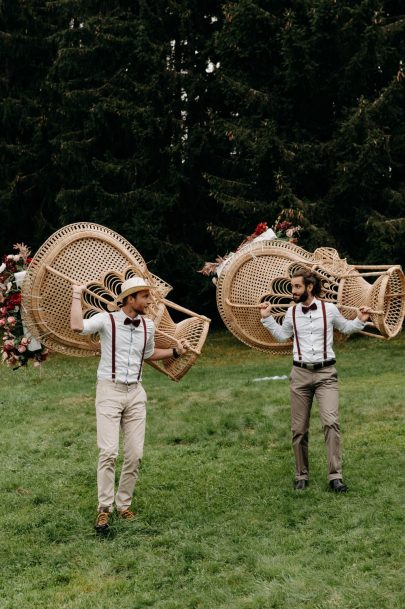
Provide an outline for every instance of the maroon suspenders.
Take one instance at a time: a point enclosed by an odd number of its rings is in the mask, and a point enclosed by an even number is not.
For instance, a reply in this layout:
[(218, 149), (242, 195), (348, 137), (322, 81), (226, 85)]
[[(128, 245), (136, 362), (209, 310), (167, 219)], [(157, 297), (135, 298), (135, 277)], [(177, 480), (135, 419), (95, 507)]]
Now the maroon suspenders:
[(323, 316), (323, 320), (324, 328), (323, 326), (324, 332), (324, 361), (328, 360), (327, 359), (327, 328), (326, 313), (326, 309), (324, 301), (321, 301), (322, 312)]
[(115, 321), (113, 316), (110, 312), (109, 315), (111, 320), (112, 332), (112, 360), (111, 365), (112, 377), (112, 381), (115, 381), (115, 362), (116, 340), (116, 330)]
[(298, 355), (300, 362), (302, 359), (302, 358), (299, 341), (296, 325), (296, 305), (294, 305), (292, 310), (293, 324), (294, 331)]
[[(116, 347), (116, 328), (115, 321), (113, 316), (110, 312), (109, 315), (111, 320), (112, 332), (112, 359), (111, 363), (112, 381), (115, 381), (116, 373), (116, 365), (115, 361)], [(144, 333), (144, 340), (143, 347), (139, 369), (138, 373), (137, 382), (139, 382), (142, 370), (147, 340), (147, 334), (146, 323), (143, 317), (141, 317)]]
[(147, 336), (146, 323), (143, 317), (141, 317), (142, 322), (144, 331), (144, 342), (139, 369), (137, 381), (139, 382), (142, 370), (143, 363), (144, 359), (144, 356), (146, 348)]
[[(321, 301), (321, 305), (323, 318), (323, 339), (324, 353), (323, 351), (324, 361), (328, 360), (327, 359), (327, 328), (326, 309), (324, 301)], [(294, 305), (292, 311), (292, 315), (294, 332), (297, 349), (299, 360), (302, 361), (302, 357), (298, 335), (297, 331), (296, 322), (296, 305)]]

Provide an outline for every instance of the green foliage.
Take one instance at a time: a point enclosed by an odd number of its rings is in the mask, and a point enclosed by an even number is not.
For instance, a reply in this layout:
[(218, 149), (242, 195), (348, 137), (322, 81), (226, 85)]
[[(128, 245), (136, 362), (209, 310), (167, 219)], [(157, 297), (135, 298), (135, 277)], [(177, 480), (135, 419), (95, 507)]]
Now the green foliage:
[[(316, 2), (292, 2), (282, 6), (272, 2), (230, 2), (224, 6), (224, 26), (216, 37), (217, 53), (221, 60), (217, 80), (222, 93), (213, 112), (216, 138), (222, 141), (222, 163), (217, 161), (217, 171), (208, 177), (214, 196), (223, 210), (222, 223), (241, 231), (250, 215), (253, 224), (260, 219), (271, 219), (285, 206), (302, 209), (308, 222), (301, 244), (309, 248), (321, 245), (333, 245), (356, 260), (365, 260), (369, 255), (370, 241), (368, 220), (373, 211), (388, 211), (388, 220), (404, 215), (403, 180), (395, 170), (400, 165), (403, 173), (403, 142), (403, 74), (398, 42), (404, 32), (403, 20), (395, 16), (395, 6), (373, 1), (356, 4), (320, 0)], [(397, 202), (395, 209), (390, 203), (393, 199)]]
[(138, 248), (154, 271), (176, 287), (176, 299), (193, 308), (211, 302), (205, 313), (213, 314), (212, 288), (195, 272), (205, 261), (232, 249), (262, 221), (272, 224), (282, 208), (300, 208), (306, 220), (300, 243), (309, 249), (330, 244), (354, 262), (396, 262), (403, 261), (403, 248), (399, 245), (404, 207), (404, 70), (402, 52), (405, 26), (399, 2), (391, 0), (332, 1), (328, 0), (243, 0), (239, 1), (197, 0), (121, 0), (112, 4), (104, 0), (46, 1), (3, 0), (0, 5), (0, 246), (7, 252), (15, 241), (28, 241), (35, 250), (53, 232), (65, 224), (81, 220), (102, 223), (120, 232)]

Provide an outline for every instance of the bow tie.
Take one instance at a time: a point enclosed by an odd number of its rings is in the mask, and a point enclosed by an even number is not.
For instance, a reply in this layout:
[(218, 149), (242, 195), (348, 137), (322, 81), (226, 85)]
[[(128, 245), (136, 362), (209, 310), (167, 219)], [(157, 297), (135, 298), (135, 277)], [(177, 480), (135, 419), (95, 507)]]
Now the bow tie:
[(317, 306), (315, 302), (312, 303), (312, 304), (307, 307), (303, 305), (302, 307), (302, 311), (305, 315), (308, 311), (312, 310), (316, 310), (317, 308)]
[(138, 327), (140, 323), (140, 319), (132, 319), (128, 317), (124, 320), (124, 325), (132, 325), (136, 327)]

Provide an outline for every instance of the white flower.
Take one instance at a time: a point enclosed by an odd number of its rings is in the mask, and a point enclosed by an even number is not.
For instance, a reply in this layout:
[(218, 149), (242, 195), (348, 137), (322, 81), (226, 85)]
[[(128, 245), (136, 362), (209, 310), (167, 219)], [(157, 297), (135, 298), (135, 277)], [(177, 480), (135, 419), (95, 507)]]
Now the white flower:
[(268, 228), (267, 230), (262, 233), (258, 236), (253, 239), (253, 241), (268, 240), (272, 240), (276, 238), (276, 236), (274, 232), (271, 228)]
[(4, 264), (3, 262), (0, 267), (0, 273), (1, 273), (5, 270), (6, 266), (5, 262)]

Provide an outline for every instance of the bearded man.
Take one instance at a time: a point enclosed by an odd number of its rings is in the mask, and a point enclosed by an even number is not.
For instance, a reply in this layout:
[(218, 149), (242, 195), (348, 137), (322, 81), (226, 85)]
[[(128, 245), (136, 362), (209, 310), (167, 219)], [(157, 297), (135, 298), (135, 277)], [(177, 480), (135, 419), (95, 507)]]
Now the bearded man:
[(298, 270), (292, 277), (291, 282), (294, 305), (288, 308), (281, 327), (271, 315), (271, 304), (263, 303), (260, 310), (263, 326), (269, 330), (276, 340), (284, 341), (293, 336), (293, 365), (290, 377), (292, 445), (295, 459), (295, 477), (294, 488), (302, 492), (309, 484), (308, 444), (310, 416), (313, 398), (317, 400), (327, 451), (329, 489), (338, 493), (345, 493), (348, 489), (342, 478), (341, 438), (338, 413), (339, 407), (339, 396), (335, 354), (333, 350), (333, 328), (345, 334), (362, 331), (369, 316), (370, 307), (359, 307), (356, 319), (348, 320), (342, 316), (334, 304), (320, 300), (321, 283), (316, 273), (305, 270)]

